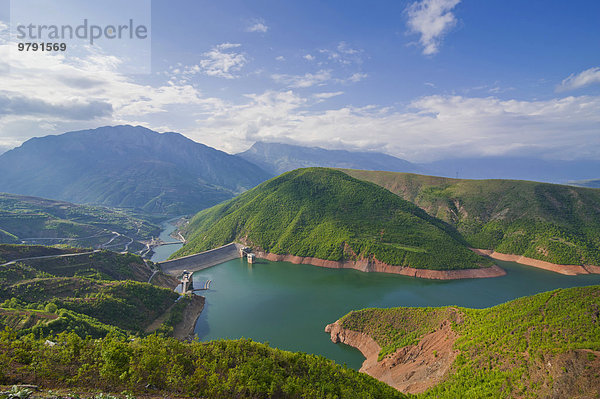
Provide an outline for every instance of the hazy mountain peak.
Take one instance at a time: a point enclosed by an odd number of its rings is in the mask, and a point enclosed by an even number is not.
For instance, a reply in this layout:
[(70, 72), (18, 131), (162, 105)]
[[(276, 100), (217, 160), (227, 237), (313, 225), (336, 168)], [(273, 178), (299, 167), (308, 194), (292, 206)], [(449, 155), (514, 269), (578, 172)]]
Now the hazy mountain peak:
[(249, 161), (274, 174), (278, 174), (298, 168), (311, 167), (325, 167), (405, 172), (414, 172), (421, 171), (419, 167), (407, 161), (383, 153), (340, 150), (330, 150), (318, 147), (308, 147), (290, 144), (264, 142), (258, 141), (248, 150), (237, 155)]
[(0, 191), (58, 199), (79, 203), (94, 203), (112, 206), (139, 207), (151, 211), (174, 213), (184, 213), (193, 212), (226, 199), (267, 179), (271, 176), (255, 165), (243, 159), (196, 142), (178, 133), (171, 132), (159, 133), (141, 126), (120, 125), (77, 131), (31, 139), (19, 147), (0, 155)]

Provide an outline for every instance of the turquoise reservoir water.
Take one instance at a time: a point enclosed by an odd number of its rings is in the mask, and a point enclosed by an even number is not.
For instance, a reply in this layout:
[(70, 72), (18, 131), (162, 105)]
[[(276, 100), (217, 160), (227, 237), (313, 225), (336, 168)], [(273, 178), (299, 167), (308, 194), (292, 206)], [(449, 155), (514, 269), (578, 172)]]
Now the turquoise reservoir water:
[[(154, 253), (150, 259), (154, 262), (158, 262), (166, 260), (171, 254), (175, 252), (183, 246), (183, 244), (170, 244), (156, 247), (153, 249)], [(179, 218), (175, 218), (170, 220), (166, 221), (161, 224), (162, 229), (163, 229), (159, 236), (160, 239), (164, 242), (172, 242), (177, 241), (169, 235), (177, 228), (173, 223)]]
[(505, 277), (447, 281), (427, 280), (395, 275), (375, 273), (364, 273), (353, 270), (335, 270), (306, 265), (296, 265), (285, 262), (271, 262), (263, 260), (253, 265), (247, 264), (246, 260), (237, 259), (193, 274), (196, 286), (203, 281), (212, 280), (211, 290), (201, 292), (206, 298), (206, 304), (196, 326), (196, 332), (201, 340), (248, 337), (261, 342), (268, 342), (273, 347), (322, 355), (339, 363), (358, 369), (364, 359), (359, 351), (345, 345), (332, 343), (323, 328), (352, 310), (370, 307), (420, 306), (434, 306), (453, 305), (477, 308), (488, 307), (520, 297), (558, 288), (600, 284), (600, 275), (567, 276), (509, 262), (496, 262), (508, 272)]

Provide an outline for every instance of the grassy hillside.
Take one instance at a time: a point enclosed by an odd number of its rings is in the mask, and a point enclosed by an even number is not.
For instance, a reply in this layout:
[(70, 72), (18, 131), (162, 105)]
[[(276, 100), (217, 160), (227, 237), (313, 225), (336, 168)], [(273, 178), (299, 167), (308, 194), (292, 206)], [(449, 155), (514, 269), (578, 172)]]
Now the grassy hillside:
[(83, 339), (72, 333), (52, 338), (58, 343), (53, 347), (44, 346), (44, 341), (25, 337), (19, 338), (7, 331), (0, 333), (0, 383), (32, 383), (45, 388), (82, 388), (92, 391), (121, 392), (125, 390), (148, 397), (186, 397), (222, 399), (239, 398), (314, 398), (381, 399), (406, 397), (394, 389), (366, 375), (338, 365), (322, 357), (301, 353), (293, 353), (270, 348), (266, 345), (246, 340), (181, 343), (173, 339), (152, 336), (129, 340), (111, 335), (102, 340)]
[(89, 252), (89, 249), (64, 247), (51, 247), (39, 245), (6, 244), (0, 244), (0, 264), (20, 259), (47, 256), (51, 256)]
[(289, 254), (337, 261), (341, 260), (374, 257), (378, 260), (393, 265), (443, 270), (450, 269), (476, 268), (490, 264), (487, 260), (474, 254), (466, 248), (458, 234), (441, 221), (431, 217), (414, 205), (373, 184), (354, 179), (339, 171), (321, 168), (310, 168), (289, 172), (262, 184), (234, 199), (198, 213), (185, 228), (184, 234), (189, 242), (173, 257), (199, 252), (237, 240), (275, 254)]
[[(170, 288), (162, 288), (142, 282), (119, 279), (130, 278), (145, 281), (149, 276), (139, 271), (146, 266), (141, 257), (104, 252), (74, 256), (67, 264), (63, 257), (0, 264), (0, 384), (34, 384), (46, 391), (60, 389), (66, 397), (77, 397), (70, 390), (97, 394), (102, 391), (147, 397), (274, 398), (401, 398), (406, 397), (385, 384), (319, 356), (281, 351), (249, 340), (185, 343), (166, 337), (183, 315), (188, 297), (181, 298)], [(0, 252), (5, 260), (19, 258), (24, 254), (41, 256), (65, 254), (65, 249), (0, 245)], [(148, 335), (144, 329), (155, 320), (162, 320), (161, 315), (167, 315), (157, 334)]]
[[(29, 244), (38, 243), (47, 245), (58, 244), (67, 244), (71, 246), (86, 247), (97, 247), (104, 244), (115, 250), (127, 249), (133, 251), (145, 248), (139, 241), (158, 235), (160, 231), (160, 227), (139, 217), (124, 212), (103, 207), (80, 205), (34, 197), (30, 197), (11, 194), (0, 194), (0, 243), (20, 243), (24, 241)], [(113, 232), (119, 232), (121, 236), (116, 236)], [(114, 240), (107, 244), (114, 236)]]
[[(140, 256), (132, 254), (124, 254), (103, 250), (79, 256), (67, 256), (50, 259), (45, 258), (20, 260), (19, 263), (28, 265), (40, 271), (48, 273), (58, 277), (85, 277), (116, 281), (122, 280), (147, 281), (150, 277), (153, 271)], [(41, 246), (0, 244), (0, 263), (26, 258), (83, 253), (85, 249), (71, 248), (58, 248)], [(147, 264), (154, 266), (151, 261)]]
[(445, 308), (414, 308), (368, 309), (349, 313), (340, 320), (344, 328), (368, 334), (382, 347), (382, 357), (408, 345), (418, 345), (423, 336), (436, 330), (444, 320), (452, 321), (452, 328), (459, 336), (454, 345), (459, 352), (445, 381), (419, 396), (440, 398), (477, 397), (521, 397), (526, 398), (549, 397), (597, 397), (600, 393), (600, 327), (599, 319), (600, 299), (600, 286), (585, 287), (557, 290), (519, 299), (487, 309)]
[(19, 330), (19, 334), (34, 333), (39, 336), (64, 331), (76, 331), (82, 335), (103, 336), (112, 331), (140, 332), (159, 316), (172, 306), (178, 295), (172, 291), (177, 281), (160, 273), (153, 278), (153, 283), (164, 284), (169, 288), (162, 288), (146, 283), (154, 271), (139, 256), (105, 251), (71, 256), (25, 260), (9, 262), (13, 260), (31, 256), (57, 256), (71, 253), (78, 254), (77, 250), (60, 249), (37, 246), (6, 245), (0, 245), (0, 258), (8, 263), (0, 264), (0, 328), (7, 326)]
[(471, 247), (492, 249), (503, 253), (516, 254), (560, 264), (589, 264), (600, 265), (600, 190), (535, 182), (507, 180), (463, 180), (399, 173), (344, 170), (350, 176), (377, 184), (424, 209), (431, 215), (439, 218), (456, 227)]

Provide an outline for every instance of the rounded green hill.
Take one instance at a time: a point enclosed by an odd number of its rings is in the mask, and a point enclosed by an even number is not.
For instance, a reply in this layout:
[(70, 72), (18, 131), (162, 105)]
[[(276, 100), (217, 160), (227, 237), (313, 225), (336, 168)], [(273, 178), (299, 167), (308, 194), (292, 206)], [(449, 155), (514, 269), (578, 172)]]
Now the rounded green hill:
[(233, 241), (238, 241), (269, 253), (294, 255), (335, 261), (365, 259), (375, 259), (390, 265), (439, 270), (470, 269), (491, 265), (490, 261), (471, 252), (466, 246), (460, 235), (449, 225), (431, 216), (413, 204), (374, 184), (356, 179), (339, 171), (323, 168), (309, 168), (292, 171), (270, 180), (229, 201), (198, 213), (184, 230), (188, 243), (174, 257), (196, 253), (223, 245)]

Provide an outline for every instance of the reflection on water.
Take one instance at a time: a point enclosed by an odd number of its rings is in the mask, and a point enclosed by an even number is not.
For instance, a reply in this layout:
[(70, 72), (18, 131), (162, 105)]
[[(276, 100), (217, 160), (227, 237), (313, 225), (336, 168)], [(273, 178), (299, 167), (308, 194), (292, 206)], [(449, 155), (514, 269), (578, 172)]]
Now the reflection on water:
[(201, 293), (207, 298), (205, 308), (196, 327), (196, 334), (203, 340), (246, 337), (263, 342), (268, 341), (271, 346), (282, 349), (319, 354), (354, 368), (360, 368), (363, 358), (359, 351), (344, 345), (333, 345), (324, 331), (325, 325), (333, 322), (351, 310), (369, 307), (421, 306), (434, 306), (453, 305), (478, 308), (488, 307), (523, 296), (563, 287), (600, 284), (600, 275), (566, 276), (510, 262), (496, 262), (508, 272), (506, 276), (496, 278), (444, 281), (420, 279), (403, 276), (375, 273), (364, 273), (353, 270), (338, 270), (321, 268), (308, 265), (296, 265), (285, 262), (271, 262), (263, 260), (250, 266), (243, 259), (236, 259), (194, 274), (194, 280), (212, 280), (211, 289)]

